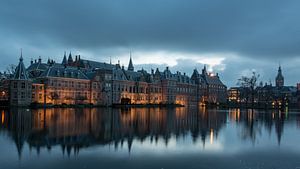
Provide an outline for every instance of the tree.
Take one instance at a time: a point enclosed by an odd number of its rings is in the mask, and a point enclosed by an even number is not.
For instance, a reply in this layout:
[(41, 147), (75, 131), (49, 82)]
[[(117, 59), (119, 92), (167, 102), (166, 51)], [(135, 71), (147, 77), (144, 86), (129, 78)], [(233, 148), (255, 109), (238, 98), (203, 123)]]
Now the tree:
[(257, 72), (252, 72), (252, 76), (251, 77), (243, 76), (239, 79), (238, 78), (238, 82), (237, 84), (244, 89), (247, 100), (248, 103), (248, 99), (250, 95), (251, 97), (251, 103), (253, 108), (254, 102), (254, 98), (258, 80), (260, 75), (258, 74), (255, 73)]
[(12, 64), (10, 64), (6, 69), (6, 70), (8, 74), (13, 75), (14, 74), (16, 69), (16, 65)]

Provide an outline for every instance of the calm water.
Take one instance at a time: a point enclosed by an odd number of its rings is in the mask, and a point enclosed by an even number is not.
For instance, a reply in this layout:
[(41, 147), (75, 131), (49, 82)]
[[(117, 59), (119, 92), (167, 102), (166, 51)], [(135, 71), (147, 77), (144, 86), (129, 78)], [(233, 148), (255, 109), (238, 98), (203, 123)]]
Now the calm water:
[(0, 168), (9, 169), (26, 168), (30, 169), (41, 168), (45, 169), (66, 168), (100, 168), (109, 169), (136, 168), (141, 169), (145, 168), (154, 169), (195, 168), (214, 169), (221, 168), (258, 169), (265, 168), (300, 169), (300, 113), (293, 111), (287, 112), (246, 110), (232, 109), (228, 110), (185, 108), (166, 109), (162, 108), (135, 108), (123, 110), (119, 109), (101, 108), (103, 109), (53, 109), (41, 110), (12, 109), (8, 111), (1, 110), (0, 147)]

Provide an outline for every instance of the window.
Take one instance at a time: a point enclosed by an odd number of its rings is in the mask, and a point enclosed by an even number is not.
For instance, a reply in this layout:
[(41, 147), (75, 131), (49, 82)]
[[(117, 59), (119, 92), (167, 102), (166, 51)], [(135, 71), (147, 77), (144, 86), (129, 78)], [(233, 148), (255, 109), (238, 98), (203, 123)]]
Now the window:
[(43, 99), (42, 98), (42, 94), (40, 92), (39, 94), (39, 100)]
[(14, 82), (14, 83), (13, 87), (16, 88), (17, 88), (18, 85), (17, 82)]

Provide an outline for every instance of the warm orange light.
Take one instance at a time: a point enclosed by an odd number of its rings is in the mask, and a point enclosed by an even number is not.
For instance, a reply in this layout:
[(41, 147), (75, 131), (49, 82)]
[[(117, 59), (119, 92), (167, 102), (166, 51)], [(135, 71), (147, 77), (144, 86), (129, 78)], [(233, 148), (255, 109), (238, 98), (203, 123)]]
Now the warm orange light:
[(4, 109), (1, 114), (1, 123), (4, 124), (5, 116)]

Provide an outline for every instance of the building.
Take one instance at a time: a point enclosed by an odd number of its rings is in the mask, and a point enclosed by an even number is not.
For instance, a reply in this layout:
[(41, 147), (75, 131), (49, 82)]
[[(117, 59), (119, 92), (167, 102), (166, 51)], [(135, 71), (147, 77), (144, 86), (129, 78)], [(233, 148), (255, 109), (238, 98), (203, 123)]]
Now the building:
[(13, 106), (28, 106), (31, 104), (32, 100), (32, 81), (33, 80), (29, 79), (25, 66), (24, 67), (22, 52), (21, 54), (18, 65), (16, 68), (15, 73), (12, 79), (9, 80), (9, 89), (10, 105)]
[(284, 77), (282, 73), (282, 69), (279, 65), (277, 75), (275, 78), (275, 86), (273, 86), (271, 82), (269, 83), (265, 83), (265, 85), (261, 82), (259, 86), (255, 89), (253, 97), (254, 97), (254, 103), (251, 103), (252, 97), (252, 95), (249, 89), (241, 87), (234, 87), (229, 89), (228, 92), (228, 101), (231, 103), (237, 103), (246, 105), (250, 104), (253, 105), (260, 107), (281, 107), (296, 106), (299, 99), (297, 92), (297, 88), (294, 86), (284, 86)]
[(24, 106), (32, 104), (67, 105), (83, 104), (100, 105), (105, 105), (107, 106), (119, 104), (175, 104), (182, 105), (217, 104), (226, 102), (227, 94), (227, 90), (225, 85), (221, 81), (218, 74), (215, 75), (206, 71), (205, 65), (200, 75), (196, 68), (190, 78), (186, 73), (177, 72), (173, 74), (167, 66), (162, 72), (158, 68), (148, 73), (145, 69), (135, 71), (131, 54), (127, 69), (119, 64), (105, 63), (82, 59), (80, 55), (76, 55), (74, 60), (70, 51), (68, 59), (65, 52), (61, 63), (57, 63), (49, 58), (47, 63), (43, 63), (41, 57), (36, 61), (31, 60), (29, 67), (26, 69), (23, 63), (23, 58), (21, 55), (19, 64), (13, 77), (9, 79), (10, 85), (9, 96), (11, 105), (17, 105)]
[(280, 88), (284, 86), (284, 78), (282, 74), (281, 66), (279, 66), (278, 71), (278, 73), (275, 79), (277, 89), (278, 88)]

